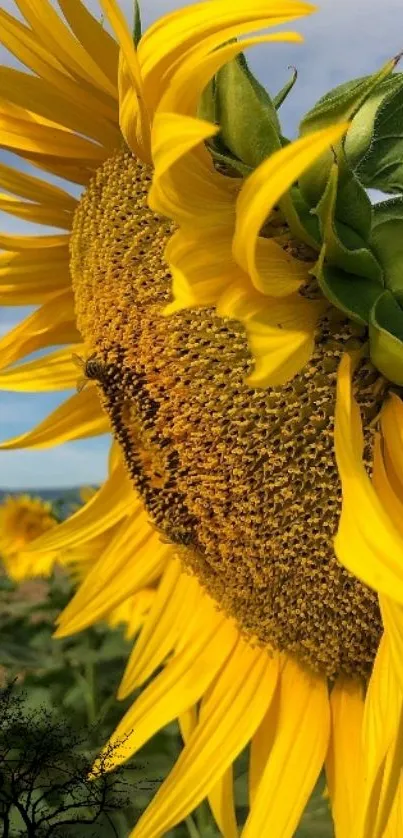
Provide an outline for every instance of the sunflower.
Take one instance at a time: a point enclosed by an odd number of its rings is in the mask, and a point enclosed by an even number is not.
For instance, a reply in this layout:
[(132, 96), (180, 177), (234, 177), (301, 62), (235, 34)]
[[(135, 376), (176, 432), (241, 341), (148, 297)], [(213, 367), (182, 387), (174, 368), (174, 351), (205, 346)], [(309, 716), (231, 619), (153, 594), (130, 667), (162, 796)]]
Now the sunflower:
[(55, 527), (57, 520), (53, 512), (51, 504), (40, 499), (26, 494), (6, 497), (0, 505), (0, 556), (7, 574), (13, 580), (19, 582), (34, 576), (50, 576), (57, 557), (51, 552), (38, 554), (34, 553), (26, 553), (25, 549), (29, 543)]
[(79, 548), (105, 533), (103, 552), (60, 619), (58, 636), (80, 630), (142, 589), (158, 587), (129, 661), (118, 696), (148, 683), (115, 732), (115, 764), (126, 759), (167, 722), (178, 717), (185, 745), (176, 765), (131, 834), (140, 838), (162, 836), (207, 797), (221, 833), (228, 838), (236, 835), (231, 764), (250, 743), (249, 812), (242, 836), (292, 837), (319, 773), (325, 765), (337, 838), (399, 838), (402, 832), (401, 765), (403, 678), (400, 655), (403, 549), (400, 512), (401, 402), (393, 393), (383, 406), (388, 385), (363, 353), (363, 330), (324, 299), (312, 278), (318, 243), (299, 221), (288, 198), (295, 184), (332, 143), (337, 149), (347, 125), (327, 126), (273, 152), (244, 177), (234, 156), (221, 158), (211, 144), (219, 128), (196, 112), (208, 83), (244, 49), (262, 40), (298, 39), (293, 33), (233, 40), (251, 30), (286, 22), (313, 9), (304, 3), (256, 0), (246, 9), (242, 0), (210, 0), (170, 14), (153, 25), (135, 45), (115, 2), (101, 2), (120, 43), (119, 74), (117, 45), (78, 1), (58, 0), (70, 30), (49, 4), (17, 0), (28, 26), (2, 12), (2, 42), (35, 73), (4, 72), (2, 145), (42, 169), (86, 187), (79, 203), (26, 175), (6, 169), (8, 188), (34, 204), (4, 198), (3, 209), (63, 225), (68, 235), (33, 238), (4, 237), (4, 301), (42, 305), (6, 342), (8, 364), (39, 348), (66, 340), (70, 347), (1, 374), (0, 386), (42, 389), (70, 386), (78, 379), (72, 353), (85, 357), (85, 372), (98, 386), (83, 388), (34, 431), (6, 444), (42, 446), (100, 432), (111, 425), (125, 457), (127, 473), (117, 459), (108, 480), (83, 510), (35, 543), (33, 551)]
[[(27, 495), (7, 497), (0, 507), (0, 556), (9, 577), (18, 582), (38, 576), (50, 576), (56, 565), (68, 573), (76, 588), (80, 583), (84, 589), (83, 580), (96, 568), (95, 576), (98, 580), (102, 556), (112, 557), (116, 548), (119, 558), (124, 560), (126, 573), (131, 571), (130, 562), (133, 549), (132, 540), (141, 530), (142, 506), (133, 502), (133, 493), (125, 473), (118, 468), (119, 458), (112, 455), (109, 463), (111, 480), (120, 479), (126, 492), (126, 504), (117, 503), (108, 481), (98, 490), (84, 488), (80, 493), (83, 503), (79, 508), (73, 524), (78, 527), (79, 538), (74, 538), (75, 532), (69, 534), (69, 523), (64, 524), (60, 547), (57, 531), (62, 525), (58, 520), (50, 503)], [(161, 577), (160, 566), (155, 562), (143, 562), (141, 577), (120, 580), (128, 594), (123, 601), (119, 591), (117, 608), (109, 608), (111, 590), (108, 595), (107, 608), (99, 609), (99, 619), (104, 619), (113, 627), (124, 624), (127, 639), (132, 638), (142, 624), (155, 596), (155, 583)], [(104, 495), (108, 493), (113, 505), (115, 515), (112, 523), (106, 519), (103, 529), (91, 538), (91, 522), (104, 518)], [(46, 552), (39, 551), (27, 552), (27, 546), (51, 530), (56, 538), (55, 546)], [(129, 546), (125, 553), (122, 535), (126, 537)], [(94, 573), (89, 581), (90, 587), (94, 588)], [(136, 559), (142, 555), (141, 549), (136, 552)], [(91, 622), (84, 619), (81, 628)], [(154, 545), (151, 538), (149, 547)]]

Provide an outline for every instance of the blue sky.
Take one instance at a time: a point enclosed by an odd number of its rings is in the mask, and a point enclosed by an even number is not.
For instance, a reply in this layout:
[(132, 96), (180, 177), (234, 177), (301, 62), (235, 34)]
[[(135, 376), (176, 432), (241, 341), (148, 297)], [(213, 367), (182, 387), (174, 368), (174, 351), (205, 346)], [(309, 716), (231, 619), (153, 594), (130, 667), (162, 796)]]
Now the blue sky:
[[(264, 45), (250, 51), (248, 55), (252, 68), (260, 80), (272, 93), (276, 93), (289, 76), (288, 65), (295, 65), (299, 73), (297, 85), (280, 111), (284, 133), (295, 137), (299, 119), (327, 89), (349, 79), (372, 72), (403, 48), (403, 9), (400, 0), (382, 0), (381, 4), (366, 0), (323, 0), (315, 14), (288, 27), (299, 31), (306, 37), (303, 45), (286, 44)], [(98, 483), (105, 477), (106, 459), (109, 441), (106, 436), (41, 451), (23, 451), (0, 452), (0, 488), (4, 489), (71, 486), (86, 483)], [(29, 394), (0, 393), (0, 439), (5, 439), (25, 431), (37, 424), (67, 396), (65, 392), (41, 395)], [(169, 10), (188, 4), (179, 0), (142, 0), (144, 26)], [(2, 307), (0, 311), (0, 336), (31, 310)], [(35, 228), (0, 212), (0, 229), (7, 232), (22, 233), (33, 232)], [(21, 167), (21, 162), (12, 155), (0, 151), (0, 161)], [(13, 0), (0, 0), (0, 7), (19, 16)], [(15, 66), (16, 62), (0, 48), (0, 61)], [(96, 15), (101, 14), (97, 0), (88, 0), (87, 5)], [(131, 15), (132, 0), (120, 0), (126, 14)], [(40, 227), (38, 231), (45, 234), (46, 228)]]

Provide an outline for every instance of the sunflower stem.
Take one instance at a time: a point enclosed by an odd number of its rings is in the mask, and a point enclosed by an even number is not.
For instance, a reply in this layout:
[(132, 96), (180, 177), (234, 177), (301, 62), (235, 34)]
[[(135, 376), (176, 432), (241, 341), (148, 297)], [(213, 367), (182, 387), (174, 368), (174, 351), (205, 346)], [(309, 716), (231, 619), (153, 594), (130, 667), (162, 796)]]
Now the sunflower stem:
[(90, 725), (94, 724), (97, 718), (95, 691), (94, 665), (92, 661), (86, 661), (85, 664), (86, 697), (88, 720)]
[(196, 811), (196, 817), (198, 829), (201, 836), (207, 836), (211, 829), (211, 821), (208, 807), (206, 802), (202, 801)]
[(190, 837), (191, 838), (200, 838), (200, 834), (197, 828), (191, 815), (190, 815), (185, 819), (185, 823), (189, 833)]

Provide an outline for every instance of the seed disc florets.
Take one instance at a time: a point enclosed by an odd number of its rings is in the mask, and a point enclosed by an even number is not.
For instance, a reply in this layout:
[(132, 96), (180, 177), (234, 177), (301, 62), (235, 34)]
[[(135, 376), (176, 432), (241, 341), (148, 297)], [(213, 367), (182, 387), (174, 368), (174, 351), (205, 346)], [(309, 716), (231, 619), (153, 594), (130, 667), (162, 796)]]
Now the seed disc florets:
[[(251, 391), (243, 382), (252, 365), (244, 330), (237, 322), (224, 321), (209, 310), (186, 311), (164, 319), (160, 312), (170, 296), (170, 277), (162, 255), (171, 231), (170, 224), (154, 215), (146, 205), (151, 172), (127, 151), (119, 151), (103, 165), (83, 197), (75, 217), (71, 262), (80, 328), (91, 349), (104, 364), (102, 387), (105, 403), (131, 473), (157, 528), (179, 547), (180, 556), (225, 611), (236, 618), (243, 632), (265, 645), (287, 651), (317, 670), (329, 674), (366, 675), (371, 667), (382, 630), (376, 595), (341, 567), (334, 555), (333, 542), (340, 512), (341, 490), (335, 459), (333, 438), (336, 373), (342, 352), (356, 340), (348, 323), (337, 315), (322, 320), (313, 357), (305, 369), (285, 387)], [(368, 363), (360, 368), (354, 384), (366, 427), (367, 455), (370, 459), (370, 422), (379, 410), (378, 374)]]

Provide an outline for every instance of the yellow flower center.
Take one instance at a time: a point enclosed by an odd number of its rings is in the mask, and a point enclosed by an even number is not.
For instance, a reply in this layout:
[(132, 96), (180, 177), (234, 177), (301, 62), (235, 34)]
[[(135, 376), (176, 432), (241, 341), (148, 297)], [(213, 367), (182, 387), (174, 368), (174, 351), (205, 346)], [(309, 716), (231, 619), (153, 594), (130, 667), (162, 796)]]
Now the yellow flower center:
[[(224, 611), (235, 617), (243, 633), (255, 641), (293, 654), (313, 668), (332, 677), (339, 673), (368, 675), (382, 631), (376, 595), (343, 569), (334, 555), (333, 544), (341, 505), (341, 490), (334, 454), (333, 438), (336, 373), (343, 350), (360, 340), (337, 314), (322, 321), (312, 361), (288, 385), (265, 390), (250, 390), (243, 382), (252, 365), (242, 325), (219, 318), (210, 310), (186, 311), (166, 319), (159, 313), (170, 297), (170, 277), (162, 255), (172, 227), (146, 207), (151, 171), (125, 150), (117, 153), (99, 169), (77, 210), (73, 232), (71, 261), (79, 326), (97, 362), (92, 371), (102, 387), (103, 398), (134, 481), (158, 530), (176, 545), (184, 565), (192, 570)], [(368, 363), (361, 366), (354, 385), (364, 419), (368, 465), (370, 469), (370, 423), (379, 409), (378, 374)]]

